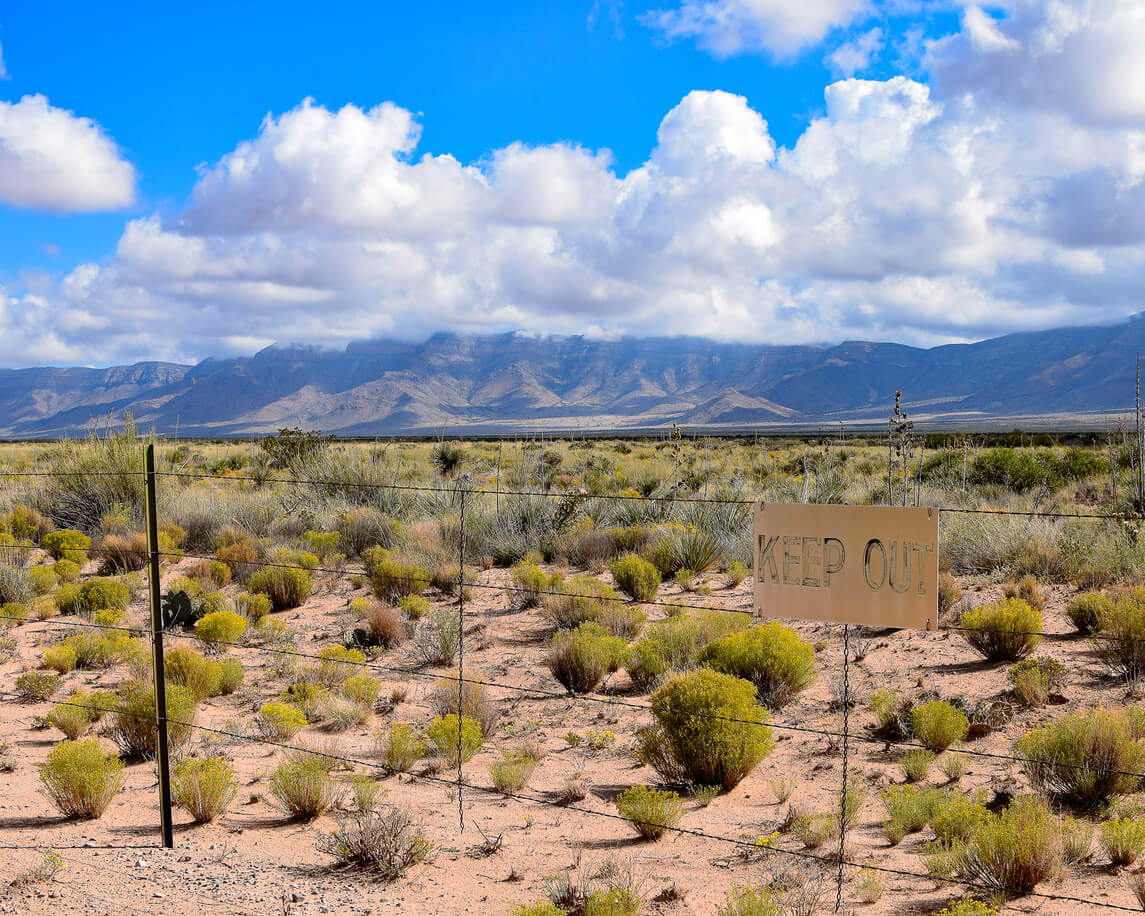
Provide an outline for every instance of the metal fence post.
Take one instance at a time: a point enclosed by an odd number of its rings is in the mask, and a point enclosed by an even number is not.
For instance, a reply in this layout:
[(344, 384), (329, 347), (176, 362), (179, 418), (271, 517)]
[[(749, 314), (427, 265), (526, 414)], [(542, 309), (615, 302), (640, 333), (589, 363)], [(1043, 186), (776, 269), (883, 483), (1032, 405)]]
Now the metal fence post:
[(850, 624), (844, 624), (843, 637), (843, 673), (842, 773), (841, 786), (837, 886), (836, 891), (835, 912), (839, 912), (842, 906), (846, 857), (846, 837), (848, 814), (848, 794), (850, 790), (848, 775), (849, 754), (850, 654)]
[(462, 727), (464, 703), (464, 625), (465, 591), (465, 533), (467, 502), (467, 490), (463, 488), (460, 492), (459, 568), (458, 581), (458, 623), (459, 627), (458, 644), (458, 702), (457, 719), (458, 735), (457, 788), (460, 832), (464, 833), (465, 826), (463, 801), (462, 746)]
[(160, 582), (160, 560), (158, 539), (155, 460), (153, 443), (146, 446), (145, 458), (146, 513), (148, 556), (148, 579), (150, 601), (157, 739), (157, 757), (162, 845), (167, 849), (173, 848), (173, 834), (170, 787), (168, 730), (164, 668), (163, 629)]

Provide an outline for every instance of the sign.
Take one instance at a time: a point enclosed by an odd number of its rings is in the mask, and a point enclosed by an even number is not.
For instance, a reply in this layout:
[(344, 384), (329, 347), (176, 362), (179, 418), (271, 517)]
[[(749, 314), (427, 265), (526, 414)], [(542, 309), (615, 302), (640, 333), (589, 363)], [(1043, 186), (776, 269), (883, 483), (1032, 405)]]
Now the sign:
[(937, 618), (938, 594), (938, 510), (925, 508), (757, 503), (755, 508), (754, 607), (756, 616), (841, 622), (883, 627), (934, 629)]

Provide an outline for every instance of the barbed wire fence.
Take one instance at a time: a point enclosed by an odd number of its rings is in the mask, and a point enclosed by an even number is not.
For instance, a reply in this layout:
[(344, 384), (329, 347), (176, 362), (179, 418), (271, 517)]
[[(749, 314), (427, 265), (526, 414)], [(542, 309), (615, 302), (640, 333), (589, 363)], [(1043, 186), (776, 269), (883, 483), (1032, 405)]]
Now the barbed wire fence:
[[(525, 489), (492, 491), (468, 486), (435, 487), (329, 478), (267, 477), (155, 470), (153, 446), (147, 446), (142, 477), (146, 484), (147, 561), (150, 620), (146, 627), (101, 623), (89, 620), (10, 615), (6, 619), (13, 623), (109, 631), (150, 638), (154, 656), (155, 713), (147, 718), (157, 729), (160, 822), (158, 843), (51, 848), (146, 849), (172, 848), (168, 726), (315, 756), (385, 774), (388, 767), (375, 760), (332, 753), (321, 749), (170, 717), (162, 695), (165, 684), (163, 638), (199, 641), (197, 636), (164, 624), (161, 607), (160, 564), (166, 560), (188, 559), (215, 560), (212, 554), (161, 550), (158, 541), (157, 491), (159, 478), (193, 481), (215, 480), (260, 486), (345, 487), (448, 496), (460, 515), (457, 588), (458, 647), (455, 672), (432, 672), (419, 665), (387, 665), (375, 660), (334, 659), (286, 645), (217, 640), (218, 646), (342, 666), (388, 675), (429, 680), (457, 687), (458, 742), (456, 774), (449, 778), (434, 772), (417, 773), (414, 778), (453, 789), (457, 797), (459, 830), (465, 832), (465, 792), (483, 794), (626, 823), (633, 820), (616, 812), (563, 803), (545, 795), (500, 789), (465, 779), (460, 721), (468, 685), (543, 699), (557, 699), (649, 714), (654, 706), (613, 693), (559, 691), (474, 676), (465, 669), (466, 595), (472, 590), (596, 600), (600, 595), (472, 581), (466, 577), (468, 561), (465, 523), (474, 501), (513, 497), (636, 501), (672, 505), (754, 506), (757, 500), (734, 498), (648, 496)], [(687, 710), (689, 716), (824, 738), (838, 743), (842, 760), (839, 795), (837, 850), (829, 856), (686, 827), (635, 822), (674, 834), (727, 844), (763, 859), (779, 856), (806, 862), (835, 873), (835, 911), (842, 909), (847, 871), (864, 870), (896, 877), (927, 880), (986, 894), (1004, 893), (1136, 913), (1143, 908), (1037, 890), (1026, 892), (923, 871), (915, 871), (848, 859), (849, 793), (853, 789), (848, 757), (853, 742), (915, 750), (929, 749), (923, 743), (852, 731), (850, 725), (851, 695), (852, 626), (833, 624), (842, 634), (840, 729), (836, 730), (773, 720), (759, 721)], [(1145, 521), (1140, 514), (1025, 511), (986, 507), (931, 506), (941, 514), (975, 514), (1031, 518)], [(976, 758), (1061, 769), (1092, 770), (1090, 765), (961, 747), (958, 752)], [(674, 600), (639, 601), (642, 607), (665, 608), (669, 614), (689, 610), (743, 615), (753, 609), (751, 600), (732, 608)], [(346, 577), (368, 575), (369, 569), (259, 561), (259, 566), (317, 572)], [(2, 471), (0, 478), (136, 476), (131, 472)], [(1037, 630), (1012, 633), (1054, 640), (1075, 640), (1078, 634)], [(56, 704), (106, 714), (107, 707), (57, 699)], [(436, 582), (432, 577), (397, 576), (404, 583), (428, 588)], [(1145, 774), (1108, 767), (1100, 772), (1145, 780)], [(968, 628), (938, 621), (935, 631), (960, 632)], [(47, 848), (42, 844), (25, 846), (2, 844), (8, 850)], [(1127, 640), (1094, 632), (1085, 638)], [(16, 702), (21, 696), (4, 691), (0, 699)]]

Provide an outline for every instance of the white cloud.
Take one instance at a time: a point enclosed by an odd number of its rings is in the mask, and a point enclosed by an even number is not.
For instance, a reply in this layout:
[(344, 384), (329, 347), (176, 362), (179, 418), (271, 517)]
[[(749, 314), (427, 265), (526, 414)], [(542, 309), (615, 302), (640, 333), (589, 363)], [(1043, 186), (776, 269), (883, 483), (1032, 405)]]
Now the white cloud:
[(1141, 65), (1145, 36), (1145, 4), (1132, 0), (1007, 0), (1002, 18), (995, 20), (976, 6), (970, 6), (963, 12), (961, 32), (933, 44), (926, 62), (944, 93), (971, 93), (985, 105), (1001, 105), (1039, 111), (1057, 111), (1088, 123), (1145, 126), (1145, 68)]
[(826, 63), (835, 75), (850, 76), (869, 67), (874, 57), (884, 47), (884, 34), (881, 28), (875, 27), (838, 46), (826, 58)]
[[(1145, 248), (1145, 128), (1044, 90), (1004, 93), (976, 79), (978, 60), (1003, 55), (1015, 74), (1044, 72), (1028, 51), (1035, 30), (1016, 30), (1020, 9), (997, 21), (968, 11), (957, 37), (930, 47), (930, 62), (941, 75), (932, 85), (900, 75), (887, 80), (844, 79), (825, 88), (825, 109), (790, 147), (777, 148), (764, 116), (743, 97), (717, 91), (692, 91), (664, 115), (645, 163), (619, 174), (608, 154), (570, 144), (508, 145), (475, 164), (418, 152), (419, 120), (395, 104), (332, 111), (309, 102), (265, 120), (255, 135), (203, 170), (185, 210), (168, 221), (155, 216), (129, 222), (112, 257), (79, 267), (58, 283), (40, 279), (4, 293), (0, 357), (9, 364), (65, 360), (190, 359), (249, 349), (277, 340), (336, 345), (371, 336), (421, 337), (434, 330), (658, 335), (687, 333), (742, 341), (791, 342), (878, 338), (929, 344), (1037, 327), (1120, 318), (1138, 310)], [(1088, 24), (1070, 31), (1108, 32), (1093, 10)]]
[(653, 10), (641, 17), (642, 22), (671, 40), (694, 38), (701, 47), (721, 57), (745, 53), (766, 52), (778, 58), (788, 58), (817, 43), (832, 29), (851, 23), (869, 8), (866, 0), (696, 0), (681, 0), (679, 7)]
[(116, 145), (94, 121), (54, 107), (42, 95), (30, 95), (15, 103), (0, 101), (0, 202), (26, 208), (62, 212), (108, 210), (128, 205), (134, 201), (135, 177), (133, 166), (123, 159)]

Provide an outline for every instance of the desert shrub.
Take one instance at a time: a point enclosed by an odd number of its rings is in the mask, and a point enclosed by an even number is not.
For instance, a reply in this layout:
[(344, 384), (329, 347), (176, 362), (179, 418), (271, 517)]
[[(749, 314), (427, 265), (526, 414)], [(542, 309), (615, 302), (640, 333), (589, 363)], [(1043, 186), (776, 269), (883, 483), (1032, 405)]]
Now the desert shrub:
[(187, 568), (185, 575), (198, 583), (204, 592), (215, 591), (223, 588), (230, 583), (232, 576), (231, 566), (220, 559), (213, 560), (202, 559), (197, 561)]
[(458, 763), (458, 754), (460, 748), (460, 762), (464, 763), (471, 759), (481, 747), (483, 740), (480, 725), (475, 721), (463, 715), (460, 719), (460, 741), (458, 719), (457, 715), (435, 716), (426, 730), (426, 736), (439, 756), (455, 767)]
[(130, 592), (126, 585), (116, 579), (105, 577), (93, 577), (80, 585), (74, 608), (76, 613), (89, 613), (103, 609), (126, 609), (130, 602)]
[(1043, 590), (1039, 588), (1036, 578), (1032, 575), (1026, 575), (1017, 581), (1003, 584), (1003, 597), (1008, 598), (1017, 598), (1023, 600), (1033, 608), (1039, 612), (1043, 610), (1046, 602), (1046, 596)]
[(62, 642), (45, 648), (43, 656), (45, 666), (56, 671), (60, 674), (65, 674), (75, 669), (77, 660), (74, 644)]
[(47, 620), (58, 615), (59, 611), (54, 599), (51, 595), (43, 595), (33, 599), (31, 607), (32, 614), (39, 620)]
[(240, 592), (234, 597), (235, 610), (253, 624), (258, 623), (270, 613), (272, 604), (268, 596), (264, 594), (253, 594), (246, 592)]
[(902, 754), (898, 760), (899, 765), (903, 767), (908, 783), (920, 782), (926, 778), (935, 756), (932, 751), (920, 748), (910, 750)]
[(77, 613), (77, 604), (79, 593), (79, 584), (65, 583), (59, 586), (55, 591), (53, 597), (60, 612), (64, 614), (68, 614)]
[(1098, 630), (1100, 617), (1111, 609), (1112, 602), (1109, 596), (1098, 592), (1087, 592), (1076, 596), (1066, 604), (1066, 613), (1077, 631), (1084, 634), (1092, 634)]
[(959, 751), (950, 751), (942, 756), (940, 762), (940, 769), (947, 778), (949, 782), (956, 782), (966, 773), (968, 757), (966, 753)]
[(962, 599), (962, 592), (953, 577), (947, 572), (940, 572), (938, 588), (938, 614), (941, 619)]
[(391, 648), (404, 642), (408, 635), (407, 627), (404, 616), (399, 609), (389, 605), (373, 604), (365, 610), (360, 626), (355, 632), (362, 645)]
[(1063, 860), (1066, 866), (1075, 866), (1085, 861), (1090, 857), (1094, 833), (1094, 826), (1085, 820), (1065, 816), (1061, 819), (1060, 828), (1063, 852)]
[(932, 700), (915, 707), (911, 713), (912, 732), (924, 745), (935, 750), (943, 750), (966, 737), (969, 724), (966, 715), (959, 709), (946, 701)]
[(81, 632), (67, 638), (57, 645), (69, 647), (75, 656), (75, 668), (86, 669), (108, 667), (115, 663), (124, 644), (113, 637), (104, 637), (93, 633)]
[(628, 821), (641, 838), (656, 840), (665, 833), (667, 829), (674, 828), (682, 818), (684, 811), (683, 801), (678, 794), (672, 791), (655, 789), (643, 786), (632, 786), (617, 797), (616, 802), (619, 813)]
[(374, 508), (362, 507), (348, 510), (339, 517), (337, 527), (341, 538), (341, 542), (352, 555), (360, 556), (371, 547), (380, 546), (384, 549), (393, 548), (402, 537), (402, 527), (399, 522), (388, 520)]
[(1023, 600), (1015, 598), (1009, 598), (964, 612), (959, 623), (961, 633), (966, 642), (986, 659), (992, 661), (1018, 660), (1029, 654), (1039, 643), (1042, 638), (1038, 635), (1043, 627), (1042, 615)]
[(342, 695), (354, 702), (371, 708), (380, 694), (382, 685), (377, 679), (365, 674), (350, 676), (341, 687)]
[(955, 790), (948, 790), (934, 797), (931, 805), (930, 822), (939, 841), (962, 842), (968, 839), (976, 827), (989, 818), (990, 814), (984, 803), (985, 793), (981, 789), (970, 798)]
[(67, 529), (59, 529), (44, 536), (41, 540), (41, 546), (56, 560), (65, 559), (82, 566), (87, 558), (87, 552), (91, 546), (91, 538), (79, 531)]
[(318, 651), (318, 657), (321, 661), (316, 670), (312, 669), (317, 683), (329, 687), (339, 687), (352, 675), (360, 672), (365, 662), (365, 654), (360, 650), (343, 646), (329, 646)]
[(99, 574), (104, 575), (113, 575), (143, 569), (148, 560), (148, 549), (146, 535), (140, 532), (125, 536), (110, 533), (98, 544), (92, 554), (99, 564)]
[(243, 682), (244, 678), (244, 672), (241, 662), (233, 658), (223, 658), (216, 663), (221, 674), (218, 691), (219, 695), (229, 695), (234, 693)]
[(1045, 705), (1050, 694), (1059, 688), (1065, 676), (1065, 667), (1052, 658), (1026, 658), (1012, 666), (1007, 673), (1016, 696), (1025, 705), (1035, 707)]
[(303, 539), (306, 543), (309, 551), (318, 556), (322, 562), (334, 559), (340, 547), (341, 538), (338, 531), (323, 531), (309, 530), (303, 533)]
[(67, 702), (59, 703), (53, 707), (46, 718), (48, 723), (61, 731), (68, 739), (75, 740), (84, 734), (93, 723), (92, 717), (81, 695), (75, 695)]
[(490, 776), (497, 791), (507, 796), (513, 795), (525, 787), (532, 776), (539, 762), (537, 757), (520, 749), (502, 752), (502, 759), (490, 764)]
[(95, 819), (100, 817), (123, 786), (123, 765), (115, 754), (104, 750), (95, 738), (78, 741), (65, 740), (56, 745), (49, 753), (44, 763), (39, 765), (40, 777), (46, 793), (64, 816)]
[(177, 763), (172, 772), (171, 790), (173, 804), (188, 811), (195, 823), (211, 822), (224, 814), (237, 793), (237, 783), (232, 765), (225, 757), (215, 756), (202, 759), (187, 758)]
[(778, 708), (786, 704), (795, 694), (809, 686), (815, 681), (814, 649), (793, 630), (777, 622), (770, 622), (750, 629), (714, 640), (702, 649), (698, 661), (716, 671), (749, 681), (755, 685), (762, 702), (770, 708)]
[(657, 723), (639, 731), (637, 758), (671, 782), (721, 786), (731, 789), (774, 749), (774, 739), (767, 725), (767, 713), (756, 701), (754, 687), (749, 682), (709, 670), (702, 670), (673, 678), (654, 692), (650, 704)]
[(663, 540), (667, 542), (671, 558), (670, 569), (660, 571), (666, 574), (673, 574), (681, 568), (689, 569), (696, 575), (704, 573), (720, 560), (723, 554), (721, 541), (713, 534), (700, 528), (688, 527), (681, 529), (672, 529), (664, 534)]
[(427, 840), (404, 809), (391, 807), (383, 812), (366, 811), (355, 813), (339, 819), (337, 828), (329, 834), (321, 835), (318, 842), (318, 851), (336, 858), (342, 865), (371, 873), (384, 881), (394, 881), (404, 876), (410, 868), (425, 861), (433, 851), (433, 844)]
[(257, 570), (260, 559), (259, 551), (251, 541), (243, 539), (219, 547), (216, 552), (217, 561), (227, 567), (231, 576), (243, 583)]
[(58, 584), (58, 579), (53, 569), (45, 566), (34, 566), (27, 571), (29, 584), (34, 595), (39, 596), (50, 595)]
[(258, 718), (258, 728), (267, 737), (281, 741), (290, 739), (299, 731), (309, 725), (306, 715), (295, 706), (284, 702), (272, 701), (262, 706), (259, 711)]
[[(494, 733), (501, 714), (500, 708), (490, 697), (484, 685), (463, 679), (461, 693), (460, 713), (478, 723), (485, 738), (491, 737)], [(433, 713), (439, 715), (458, 714), (458, 688), (456, 679), (440, 681), (430, 694), (428, 700)]]
[(216, 663), (203, 657), (199, 652), (187, 646), (178, 646), (164, 653), (164, 668), (166, 680), (171, 684), (186, 688), (197, 703), (220, 693), (223, 673), (221, 667)]
[(766, 885), (751, 887), (737, 885), (727, 895), (723, 903), (717, 911), (717, 916), (784, 916), (788, 911), (786, 903), (778, 891)]
[(55, 524), (36, 510), (25, 506), (17, 505), (9, 512), (0, 517), (0, 527), (8, 531), (19, 540), (26, 540), (36, 543), (40, 543), (43, 537), (52, 531)]
[(613, 561), (611, 565), (611, 573), (618, 589), (623, 593), (638, 601), (654, 601), (661, 580), (659, 572), (652, 564), (635, 554), (627, 554)]
[(971, 898), (962, 898), (949, 904), (936, 914), (936, 916), (995, 916), (998, 912), (998, 906), (990, 904)]
[(557, 573), (550, 576), (536, 564), (520, 561), (513, 566), (510, 571), (513, 587), (510, 597), (516, 606), (522, 609), (536, 606), (541, 600), (543, 595), (556, 589), (562, 583), (562, 577)]
[(426, 742), (416, 736), (410, 725), (393, 724), (383, 739), (379, 738), (379, 751), (388, 769), (395, 773), (409, 772), (413, 765), (426, 754)]
[(539, 901), (531, 904), (518, 904), (511, 910), (509, 916), (566, 916), (566, 911), (550, 901)]
[(456, 656), (461, 641), (461, 626), (456, 614), (447, 608), (439, 608), (420, 623), (414, 637), (412, 649), (415, 656), (422, 664), (438, 666), (451, 664)]
[(65, 559), (59, 559), (53, 564), (52, 569), (59, 582), (72, 584), (77, 583), (80, 577), (81, 569), (79, 564), (71, 560)]
[(619, 597), (613, 589), (591, 576), (579, 575), (555, 586), (554, 593), (544, 595), (541, 605), (542, 615), (558, 628), (571, 629), (586, 621), (597, 621), (607, 606), (618, 607), (622, 604)]
[(370, 704), (365, 704), (341, 694), (334, 694), (328, 693), (323, 696), (319, 712), (325, 729), (334, 732), (341, 732), (358, 725), (363, 725), (369, 718), (373, 708)]
[(1100, 824), (1100, 843), (1114, 866), (1122, 866), (1131, 864), (1138, 860), (1145, 851), (1145, 818), (1125, 817), (1113, 817)]
[[(107, 733), (119, 748), (125, 758), (151, 758), (155, 756), (157, 744), (156, 703), (153, 688), (137, 682), (127, 682), (117, 689), (117, 703)], [(186, 688), (173, 684), (167, 686), (166, 692), (169, 742), (177, 747), (189, 738), (195, 710), (195, 698)]]
[(1033, 890), (1038, 883), (1056, 874), (1061, 866), (1062, 849), (1057, 820), (1043, 801), (1034, 796), (1023, 796), (1016, 799), (1002, 812), (983, 821), (971, 834), (959, 858), (958, 870), (967, 880), (1004, 893), (1026, 894)]
[(369, 566), (371, 584), (376, 596), (383, 601), (394, 602), (407, 595), (420, 595), (427, 590), (431, 579), (429, 569), (414, 562), (404, 555), (388, 551), (382, 551), (376, 562)]
[(1134, 588), (1115, 597), (1109, 605), (1099, 609), (1098, 618), (1098, 631), (1093, 638), (1093, 648), (1115, 675), (1134, 681), (1145, 674), (1145, 588)]
[(428, 600), (419, 595), (406, 595), (399, 600), (398, 605), (409, 618), (414, 621), (419, 620), (428, 614), (430, 610), (430, 605)]
[(286, 700), (299, 708), (308, 719), (315, 719), (323, 706), (328, 689), (314, 681), (318, 668), (303, 668), (295, 672), (296, 681), (290, 685), (283, 695)]
[(9, 565), (0, 565), (0, 604), (17, 603), (26, 603), (34, 596), (29, 571), (19, 566)]
[(912, 785), (893, 786), (881, 794), (880, 798), (887, 812), (887, 816), (884, 822), (884, 832), (891, 845), (897, 845), (906, 835), (922, 831), (931, 820), (936, 806), (942, 798), (941, 790), (916, 787)]
[(247, 586), (249, 591), (256, 594), (266, 594), (275, 610), (282, 610), (297, 607), (303, 604), (311, 594), (313, 587), (313, 579), (305, 570), (280, 566), (268, 566), (257, 570), (248, 578)]
[(204, 644), (208, 650), (217, 650), (225, 646), (237, 643), (247, 629), (247, 620), (239, 614), (229, 610), (221, 610), (206, 614), (195, 623), (195, 634)]
[(293, 751), (287, 753), (277, 766), (270, 779), (270, 793), (277, 801), (281, 809), (293, 819), (310, 820), (330, 809), (337, 802), (337, 789), (330, 773), (334, 762), (326, 757), (302, 751)]
[(15, 680), (15, 686), (18, 697), (26, 702), (39, 702), (48, 699), (55, 691), (59, 685), (60, 674), (36, 671), (27, 671), (17, 676)]
[(584, 905), (584, 916), (638, 916), (643, 901), (632, 887), (624, 886), (613, 886), (594, 890), (588, 896)]
[(739, 586), (750, 574), (750, 569), (742, 562), (737, 560), (728, 564), (725, 574), (725, 586), (730, 589)]
[(634, 685), (641, 690), (651, 689), (672, 672), (685, 672), (696, 668), (701, 642), (700, 630), (696, 619), (690, 616), (680, 615), (657, 622), (650, 626), (643, 637), (630, 648), (625, 662), (625, 666)]
[(559, 631), (553, 638), (547, 660), (550, 671), (557, 680), (571, 692), (586, 693), (594, 689), (606, 675), (620, 666), (626, 650), (624, 641), (612, 635), (601, 625), (591, 622), (584, 622), (574, 629)]
[(1021, 764), (1035, 788), (1083, 806), (1093, 807), (1116, 795), (1127, 794), (1136, 790), (1139, 778), (1130, 774), (1139, 773), (1145, 760), (1145, 748), (1133, 737), (1127, 717), (1119, 711), (1097, 709), (1084, 714), (1069, 714), (1052, 723), (1026, 732), (1014, 745), (1015, 752), (1022, 758)]

